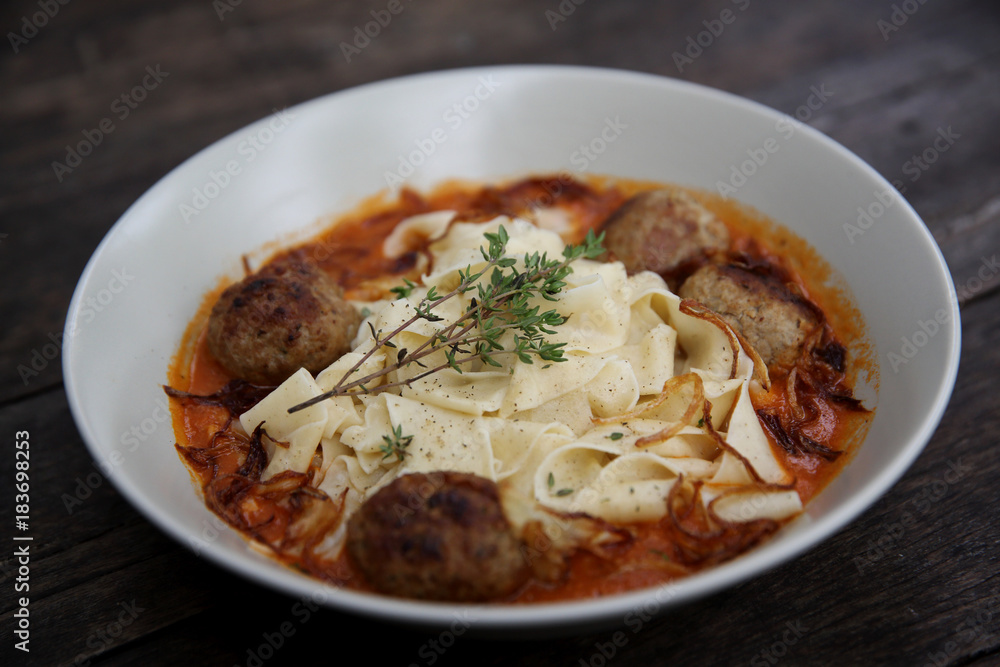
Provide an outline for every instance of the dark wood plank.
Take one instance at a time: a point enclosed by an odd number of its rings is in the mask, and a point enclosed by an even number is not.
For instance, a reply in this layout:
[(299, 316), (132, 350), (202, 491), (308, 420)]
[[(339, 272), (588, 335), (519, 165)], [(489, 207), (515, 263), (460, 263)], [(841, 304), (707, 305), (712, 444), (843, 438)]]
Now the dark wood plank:
[[(128, 533), (129, 526), (148, 525), (114, 489), (91, 459), (73, 423), (62, 390), (53, 390), (30, 399), (6, 406), (0, 412), (0, 432), (7, 437), (18, 431), (27, 430), (30, 434), (31, 518), (28, 532), (36, 537), (31, 551), (36, 560), (54, 559), (50, 566), (55, 576), (36, 581), (32, 589), (35, 593), (48, 594), (97, 574), (103, 574), (128, 563), (111, 559), (103, 565), (89, 563), (84, 559), (96, 557), (103, 550), (91, 551), (90, 546), (103, 535), (112, 535), (103, 548), (115, 541), (114, 534)], [(1, 457), (0, 476), (6, 481), (14, 479), (14, 457)], [(3, 552), (0, 568), (6, 577), (14, 564), (10, 553)], [(4, 505), (0, 510), (5, 527), (13, 522), (12, 508)], [(5, 597), (0, 604), (0, 612), (8, 612), (14, 601)], [(77, 566), (85, 565), (83, 571), (75, 572)], [(152, 546), (144, 537), (141, 543)]]
[(1000, 267), (997, 262), (1000, 251), (1000, 197), (993, 197), (971, 213), (962, 215), (937, 228), (935, 237), (943, 252), (950, 267), (960, 303), (981, 297), (995, 290), (1000, 282)]
[[(184, 572), (185, 576), (177, 578), (178, 564), (189, 558), (187, 554), (174, 550), (164, 555), (156, 556), (101, 577), (94, 578), (74, 588), (72, 595), (57, 595), (38, 598), (31, 603), (32, 628), (31, 657), (32, 664), (49, 665), (83, 662), (191, 615), (212, 604), (214, 596), (203, 580), (192, 576), (190, 571)], [(11, 613), (0, 615), (0, 622), (8, 627), (12, 624)], [(44, 572), (43, 565), (35, 569), (36, 573)], [(120, 541), (117, 548), (127, 548)]]

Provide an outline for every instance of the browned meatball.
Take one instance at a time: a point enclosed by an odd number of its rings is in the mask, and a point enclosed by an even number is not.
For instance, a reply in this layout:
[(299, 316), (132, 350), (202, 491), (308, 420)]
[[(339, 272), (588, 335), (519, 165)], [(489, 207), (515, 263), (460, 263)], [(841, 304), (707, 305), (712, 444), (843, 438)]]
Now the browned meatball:
[(302, 367), (314, 373), (320, 371), (348, 351), (360, 323), (360, 315), (343, 297), (342, 290), (328, 275), (311, 263), (289, 256), (276, 261), (226, 289), (215, 304), (209, 319), (207, 337), (211, 353), (232, 375), (256, 384), (277, 385)]
[(735, 265), (706, 265), (699, 269), (684, 282), (679, 291), (680, 297), (698, 301), (716, 313), (741, 334), (758, 353), (769, 368), (790, 368), (803, 352), (803, 346), (822, 324), (820, 315), (801, 297), (772, 276), (763, 276)]
[(348, 522), (347, 547), (350, 554), (367, 579), (378, 591), (391, 595), (411, 598), (459, 601), (486, 601), (513, 593), (528, 577), (528, 566), (521, 554), (521, 541), (514, 533), (502, 509), (496, 483), (475, 475), (452, 472), (404, 474), (367, 500)]
[(603, 227), (605, 231), (605, 246), (614, 259), (622, 261), (630, 274), (648, 270), (661, 274), (672, 286), (705, 257), (728, 249), (729, 233), (725, 225), (708, 210), (689, 195), (679, 190), (661, 189), (639, 193), (628, 200), (608, 218)]

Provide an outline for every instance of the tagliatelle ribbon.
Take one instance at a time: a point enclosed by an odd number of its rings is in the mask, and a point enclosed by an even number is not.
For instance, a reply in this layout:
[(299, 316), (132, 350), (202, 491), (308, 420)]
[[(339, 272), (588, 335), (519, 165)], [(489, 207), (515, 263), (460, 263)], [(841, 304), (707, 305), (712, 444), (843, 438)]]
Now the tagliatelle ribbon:
[(682, 313), (708, 322), (720, 328), (729, 338), (733, 351), (733, 360), (729, 379), (735, 378), (738, 371), (738, 351), (742, 348), (751, 359), (754, 365), (754, 374), (766, 391), (770, 388), (770, 380), (768, 370), (758, 352), (748, 343), (744, 337), (717, 314), (699, 302), (688, 299), (682, 299), (679, 308)]

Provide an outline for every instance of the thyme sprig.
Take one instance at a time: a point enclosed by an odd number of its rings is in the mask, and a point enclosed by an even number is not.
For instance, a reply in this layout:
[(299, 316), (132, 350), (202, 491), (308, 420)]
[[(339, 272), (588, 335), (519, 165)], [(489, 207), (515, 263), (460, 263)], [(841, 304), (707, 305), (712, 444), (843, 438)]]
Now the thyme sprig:
[(386, 444), (380, 446), (380, 451), (384, 453), (383, 460), (391, 458), (395, 456), (398, 462), (402, 462), (407, 454), (407, 450), (413, 439), (413, 435), (404, 436), (402, 433), (402, 426), (400, 425), (393, 428), (392, 435), (383, 435), (382, 438)]
[[(520, 362), (532, 364), (535, 358), (550, 362), (564, 362), (564, 343), (550, 343), (544, 336), (557, 333), (553, 329), (567, 320), (554, 309), (542, 312), (536, 297), (552, 302), (566, 285), (565, 279), (573, 270), (570, 264), (580, 258), (594, 259), (603, 253), (603, 233), (599, 236), (590, 231), (582, 244), (565, 246), (561, 259), (551, 259), (544, 253), (525, 253), (520, 269), (516, 258), (505, 256), (509, 235), (502, 225), (495, 233), (484, 233), (487, 243), (480, 251), (486, 263), (479, 271), (473, 271), (471, 265), (459, 272), (459, 285), (442, 296), (433, 285), (415, 307), (413, 316), (386, 335), (371, 326), (374, 344), (344, 375), (331, 390), (290, 408), (289, 413), (304, 409), (327, 398), (352, 394), (376, 393), (393, 387), (406, 385), (450, 367), (461, 374), (467, 365), (479, 361), (485, 366), (500, 367), (499, 355), (515, 355)], [(464, 313), (414, 349), (398, 348), (393, 339), (418, 321), (439, 322), (444, 320), (435, 311), (444, 301), (475, 291)], [(372, 355), (382, 348), (395, 348), (395, 361), (375, 372), (360, 378), (352, 378)], [(414, 363), (424, 370), (407, 379), (376, 385), (374, 381)], [(416, 285), (409, 280), (404, 285), (391, 290), (400, 298), (409, 297)], [(420, 361), (437, 352), (443, 353), (445, 361), (431, 367)]]

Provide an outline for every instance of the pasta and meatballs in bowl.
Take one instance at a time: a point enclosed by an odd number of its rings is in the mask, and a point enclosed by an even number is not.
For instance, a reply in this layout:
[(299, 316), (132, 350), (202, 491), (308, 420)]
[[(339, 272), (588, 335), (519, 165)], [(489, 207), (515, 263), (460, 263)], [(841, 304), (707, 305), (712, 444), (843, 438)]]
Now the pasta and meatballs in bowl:
[(843, 468), (874, 414), (853, 393), (855, 379), (868, 363), (850, 304), (801, 267), (820, 268), (814, 252), (794, 236), (729, 201), (676, 186), (624, 180), (541, 175), (502, 184), (447, 183), (426, 194), (404, 189), (397, 199), (374, 198), (310, 241), (282, 250), (257, 269), (208, 296), (171, 368), (169, 385), (180, 452), (211, 510), (262, 550), (304, 573), (339, 586), (404, 598), (461, 602), (520, 603), (577, 599), (625, 592), (677, 580), (734, 558), (758, 546), (791, 520)]
[[(63, 360), (68, 403), (85, 442), (123, 496), (166, 533), (215, 564), (316, 606), (440, 630), (471, 609), (475, 632), (514, 636), (584, 630), (652, 616), (761, 574), (842, 530), (894, 484), (926, 445), (948, 402), (958, 363), (960, 320), (944, 261), (919, 218), (904, 202), (890, 208), (861, 236), (844, 234), (861, 206), (890, 186), (872, 169), (826, 136), (748, 100), (666, 78), (616, 71), (534, 66), (488, 68), (427, 74), (345, 90), (282, 112), (292, 121), (254, 162), (239, 163), (241, 142), (268, 126), (266, 118), (223, 139), (179, 166), (130, 207), (94, 254), (77, 287), (67, 320)], [(486, 305), (514, 308), (515, 320), (501, 313), (457, 350), (420, 346), (483, 301), (477, 287), (492, 288), (492, 272), (428, 311), (426, 307), (460, 287), (463, 275), (475, 275), (491, 261), (521, 301), (488, 291)], [(497, 556), (473, 553), (481, 570), (500, 573), (496, 590), (462, 588), (466, 602), (432, 600), (466, 580), (466, 544), (452, 527), (481, 514)], [(489, 76), (502, 85), (489, 103), (449, 132), (428, 157), (413, 140), (440, 135), (441, 111)], [(777, 132), (781, 150), (726, 199), (709, 194), (754, 145)], [(680, 192), (724, 224), (707, 223), (692, 236), (633, 218), (645, 209), (691, 209)], [(405, 560), (371, 582), (358, 563), (419, 546), (431, 568)], [(900, 341), (937, 312), (948, 322), (916, 354), (896, 363)], [(86, 306), (124, 266), (136, 279), (96, 316)], [(624, 132), (585, 165), (578, 147), (616, 117)], [(395, 547), (378, 526), (415, 516), (423, 537)], [(266, 338), (274, 354), (259, 353), (256, 319), (297, 294)], [(216, 359), (206, 334), (213, 308), (231, 285), (216, 322), (223, 348)], [(410, 188), (382, 200), (358, 202), (401, 176)], [(753, 323), (781, 317), (781, 337), (760, 337)], [(388, 337), (419, 309), (433, 320)], [(449, 437), (422, 426), (447, 414)], [(415, 377), (449, 362), (449, 352), (462, 370)], [(771, 456), (753, 459), (748, 445), (764, 441)], [(332, 363), (328, 348), (340, 336), (349, 342)], [(241, 172), (218, 191), (212, 174)], [(642, 243), (629, 245), (625, 225), (638, 225)], [(409, 591), (397, 587), (416, 572), (426, 579)], [(343, 382), (377, 338), (384, 343)], [(427, 452), (448, 454), (462, 465), (428, 460)], [(485, 350), (497, 364), (462, 361)], [(279, 377), (239, 379), (255, 367)], [(462, 380), (473, 377), (478, 391), (462, 396)], [(287, 411), (332, 390), (318, 405)], [(239, 301), (258, 314), (239, 316)], [(873, 412), (855, 411), (849, 395)]]

